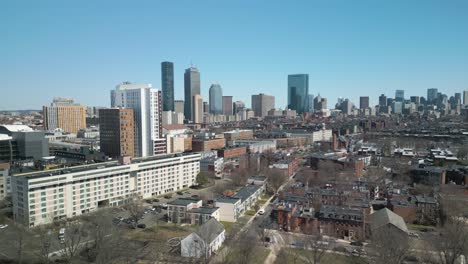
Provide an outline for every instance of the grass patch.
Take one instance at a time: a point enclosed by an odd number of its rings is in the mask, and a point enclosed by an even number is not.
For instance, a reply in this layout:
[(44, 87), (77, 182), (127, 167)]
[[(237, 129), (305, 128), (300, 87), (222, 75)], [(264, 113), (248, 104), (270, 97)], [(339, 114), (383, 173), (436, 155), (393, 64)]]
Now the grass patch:
[(189, 226), (182, 226), (175, 224), (159, 224), (150, 228), (142, 229), (129, 229), (128, 236), (132, 239), (144, 241), (148, 240), (157, 239), (167, 239), (175, 237), (184, 237), (188, 235), (194, 231), (193, 227)]
[(254, 254), (250, 260), (249, 264), (250, 263), (255, 264), (263, 264), (270, 253), (271, 250), (268, 248), (261, 247), (257, 247)]
[(244, 213), (246, 214), (244, 215), (253, 216), (257, 213), (253, 210), (248, 210)]
[(408, 228), (412, 230), (421, 231), (425, 230), (426, 232), (429, 231), (434, 231), (435, 229), (435, 227), (434, 226), (426, 225), (410, 224), (408, 224)]
[(226, 233), (229, 234), (230, 234), (231, 231), (233, 227), (234, 223), (232, 222), (220, 221), (220, 223), (224, 225)]
[[(311, 252), (307, 252), (303, 249), (295, 249), (291, 248), (289, 249), (282, 249), (278, 257), (275, 262), (275, 264), (292, 263), (301, 264), (305, 264), (310, 263), (304, 260), (313, 256)], [(352, 256), (343, 255), (332, 253), (326, 253), (320, 261), (320, 264), (363, 264), (368, 263), (362, 258)]]

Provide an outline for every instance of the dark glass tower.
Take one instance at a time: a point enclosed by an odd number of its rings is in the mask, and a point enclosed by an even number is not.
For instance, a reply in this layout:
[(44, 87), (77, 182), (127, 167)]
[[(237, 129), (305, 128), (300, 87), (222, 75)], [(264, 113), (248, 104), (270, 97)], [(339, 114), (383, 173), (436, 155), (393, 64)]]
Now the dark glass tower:
[(191, 68), (186, 69), (184, 75), (184, 88), (185, 92), (184, 111), (185, 118), (191, 120), (192, 118), (193, 96), (198, 94), (198, 95), (202, 94), (200, 92), (200, 74), (197, 68), (193, 67), (189, 67)]
[(161, 88), (162, 86), (163, 102), (163, 111), (174, 111), (174, 71), (173, 64), (174, 63), (165, 61), (161, 63), (161, 79), (162, 83)]
[(301, 114), (309, 111), (308, 107), (309, 95), (308, 78), (308, 74), (297, 74), (293, 75), (288, 75), (288, 109), (296, 110), (298, 114)]

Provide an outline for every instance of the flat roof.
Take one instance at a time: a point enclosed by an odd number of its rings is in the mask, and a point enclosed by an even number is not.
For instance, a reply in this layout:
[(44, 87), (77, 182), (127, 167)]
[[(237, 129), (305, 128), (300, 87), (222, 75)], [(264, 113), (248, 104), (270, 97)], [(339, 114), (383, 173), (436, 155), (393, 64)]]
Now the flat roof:
[[(84, 172), (99, 169), (101, 169), (122, 166), (128, 166), (119, 164), (119, 162), (115, 160), (115, 161), (97, 163), (85, 165), (75, 166), (57, 169), (44, 171), (37, 171), (12, 175), (18, 177), (44, 177), (60, 175), (72, 173)], [(178, 154), (168, 154), (170, 155), (165, 154), (138, 158), (134, 158), (131, 160), (131, 164), (135, 164), (152, 161), (174, 158), (195, 155), (200, 153), (190, 153), (184, 154), (180, 153)]]
[(177, 199), (176, 199), (167, 203), (169, 205), (175, 205), (186, 206), (193, 203), (196, 203), (201, 201), (200, 199), (190, 198), (179, 198)]

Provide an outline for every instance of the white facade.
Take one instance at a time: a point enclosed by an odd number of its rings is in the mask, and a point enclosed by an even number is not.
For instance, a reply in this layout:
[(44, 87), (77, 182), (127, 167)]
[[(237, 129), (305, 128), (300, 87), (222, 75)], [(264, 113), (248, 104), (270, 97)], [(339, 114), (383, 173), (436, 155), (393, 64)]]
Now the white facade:
[(120, 165), (117, 161), (61, 169), (15, 175), (11, 178), (13, 202), (13, 211), (16, 219), (27, 226), (31, 226), (49, 223), (56, 219), (68, 218), (95, 210), (101, 207), (122, 205), (129, 197), (136, 195), (142, 198), (146, 198), (182, 189), (193, 185), (196, 181), (196, 177), (200, 170), (200, 154), (179, 155), (162, 155), (145, 158), (137, 158), (132, 160), (130, 164)]
[(321, 141), (330, 142), (332, 139), (332, 130), (330, 129), (320, 129), (322, 130), (314, 131), (312, 134), (312, 142), (316, 142)]
[(202, 237), (196, 233), (193, 233), (186, 237), (181, 241), (181, 253), (182, 257), (190, 257), (199, 258), (203, 257), (208, 258), (212, 255), (212, 253), (218, 250), (222, 245), (225, 239), (225, 231), (223, 231), (217, 238), (210, 243), (206, 243)]
[(135, 152), (137, 156), (145, 157), (155, 155), (155, 144), (161, 137), (162, 129), (161, 125), (162, 113), (161, 94), (159, 90), (152, 88), (152, 84), (134, 84), (126, 82), (116, 86), (115, 90), (111, 91), (111, 107), (121, 107), (130, 108), (134, 110), (135, 136)]
[(215, 206), (220, 208), (220, 219), (221, 221), (232, 222), (236, 222), (239, 216), (240, 218), (241, 214), (241, 199), (237, 198), (231, 198), (227, 197), (225, 198), (221, 198), (217, 200)]

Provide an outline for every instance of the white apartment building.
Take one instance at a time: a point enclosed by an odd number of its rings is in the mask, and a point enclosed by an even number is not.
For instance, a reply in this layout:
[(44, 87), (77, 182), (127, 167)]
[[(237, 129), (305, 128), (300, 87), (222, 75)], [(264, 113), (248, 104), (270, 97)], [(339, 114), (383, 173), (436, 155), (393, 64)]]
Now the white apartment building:
[(200, 154), (179, 154), (175, 155), (160, 155), (144, 158), (136, 158), (132, 160), (125, 158), (118, 162), (116, 161), (45, 171), (20, 174), (11, 177), (14, 216), (16, 220), (30, 227), (48, 223), (54, 220), (72, 217), (96, 210), (103, 207), (122, 205), (130, 197), (137, 196), (141, 198), (145, 198), (178, 190), (193, 185), (200, 170)]
[(138, 156), (143, 157), (166, 153), (166, 141), (162, 137), (162, 114), (161, 91), (157, 89), (153, 88), (151, 84), (134, 84), (129, 82), (125, 82), (116, 86), (116, 89), (111, 91), (111, 107), (121, 107), (130, 108), (134, 110), (135, 144), (135, 154)]

